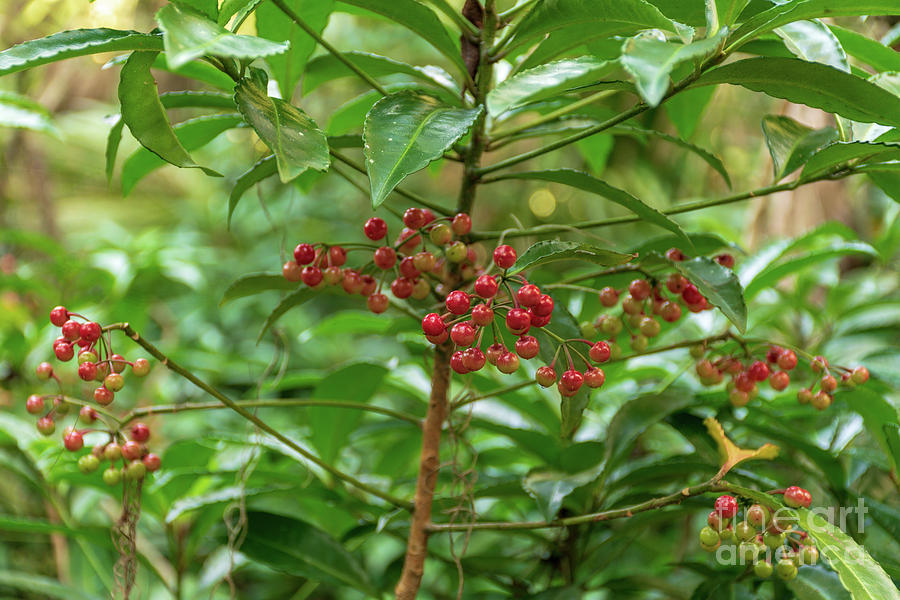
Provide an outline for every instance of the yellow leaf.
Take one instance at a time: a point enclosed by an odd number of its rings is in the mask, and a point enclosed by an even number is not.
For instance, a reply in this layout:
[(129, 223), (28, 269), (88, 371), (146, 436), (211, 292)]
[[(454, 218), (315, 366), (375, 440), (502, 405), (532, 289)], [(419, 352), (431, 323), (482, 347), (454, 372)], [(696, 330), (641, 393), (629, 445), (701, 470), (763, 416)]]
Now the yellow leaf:
[(726, 435), (720, 423), (715, 418), (709, 417), (703, 421), (711, 437), (716, 441), (722, 460), (722, 467), (714, 479), (719, 480), (738, 464), (746, 460), (763, 459), (770, 460), (775, 458), (778, 453), (778, 446), (768, 443), (755, 450), (738, 448)]

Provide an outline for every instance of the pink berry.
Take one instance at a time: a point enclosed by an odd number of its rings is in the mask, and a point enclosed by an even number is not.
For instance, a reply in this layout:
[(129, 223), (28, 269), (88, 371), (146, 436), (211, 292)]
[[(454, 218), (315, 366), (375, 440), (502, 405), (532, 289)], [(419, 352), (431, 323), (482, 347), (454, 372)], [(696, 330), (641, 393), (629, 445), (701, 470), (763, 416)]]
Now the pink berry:
[(379, 314), (385, 312), (389, 305), (389, 298), (384, 294), (378, 293), (368, 296), (367, 301), (367, 306), (372, 313)]
[(538, 384), (546, 388), (552, 386), (556, 381), (556, 374), (553, 368), (549, 366), (543, 366), (538, 368), (535, 375)]
[(53, 369), (51, 364), (47, 362), (42, 362), (37, 365), (35, 372), (38, 379), (43, 380), (48, 380), (53, 374)]
[(605, 374), (602, 369), (595, 367), (589, 367), (584, 374), (584, 383), (591, 388), (599, 388), (605, 383)]
[(454, 216), (451, 225), (454, 233), (461, 236), (469, 233), (472, 226), (472, 221), (470, 216), (465, 213), (459, 213)]
[(104, 406), (108, 405), (112, 403), (114, 399), (114, 392), (113, 392), (104, 386), (99, 386), (101, 387), (96, 388), (93, 395), (95, 401), (99, 404)]
[(77, 431), (71, 431), (64, 436), (64, 445), (66, 449), (72, 452), (78, 451), (83, 447), (84, 443), (82, 434)]
[(42, 397), (38, 395), (30, 395), (26, 401), (26, 409), (28, 413), (33, 414), (38, 414), (43, 412), (45, 405), (44, 401)]
[(722, 495), (715, 500), (714, 507), (716, 513), (727, 519), (733, 518), (736, 516), (738, 509), (738, 504), (735, 498), (729, 495)]
[(778, 371), (772, 375), (770, 379), (770, 383), (771, 387), (777, 391), (781, 391), (787, 388), (790, 382), (790, 377), (788, 373), (784, 371)]
[(486, 304), (479, 304), (472, 308), (471, 318), (474, 324), (483, 327), (488, 325), (494, 320), (494, 311)]
[(98, 415), (95, 409), (89, 406), (82, 406), (79, 412), (79, 419), (85, 423), (90, 424), (97, 420)]
[(136, 460), (142, 457), (143, 451), (141, 444), (133, 440), (131, 440), (124, 443), (121, 447), (122, 456), (127, 460)]
[(486, 355), (487, 360), (491, 365), (496, 365), (498, 360), (501, 355), (507, 352), (506, 347), (499, 343), (494, 343), (487, 348)]

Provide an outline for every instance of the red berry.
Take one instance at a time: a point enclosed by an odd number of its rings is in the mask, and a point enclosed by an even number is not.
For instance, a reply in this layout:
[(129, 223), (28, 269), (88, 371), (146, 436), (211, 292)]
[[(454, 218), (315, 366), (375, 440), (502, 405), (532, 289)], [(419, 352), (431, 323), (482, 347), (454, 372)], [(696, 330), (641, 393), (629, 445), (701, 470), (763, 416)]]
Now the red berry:
[(676, 248), (671, 248), (666, 251), (665, 255), (668, 260), (675, 262), (679, 262), (684, 261), (686, 257), (680, 249)]
[(770, 382), (771, 387), (777, 391), (781, 391), (787, 388), (790, 382), (790, 377), (788, 373), (784, 371), (779, 371), (771, 375)]
[(343, 270), (338, 267), (331, 266), (333, 267), (328, 267), (323, 270), (323, 280), (329, 285), (335, 285), (342, 284), (344, 275)]
[(422, 238), (415, 229), (411, 229), (407, 227), (402, 230), (398, 240), (400, 251), (408, 254), (412, 252), (418, 245), (422, 244)]
[(429, 313), (423, 318), (422, 323), (423, 332), (427, 335), (433, 336), (437, 336), (446, 331), (446, 325), (440, 315), (436, 313)]
[(148, 374), (150, 370), (150, 364), (148, 360), (144, 358), (138, 358), (133, 361), (132, 367), (132, 372), (135, 376), (142, 377)]
[(103, 405), (109, 405), (114, 399), (114, 392), (113, 392), (104, 386), (99, 386), (101, 387), (96, 388), (93, 395), (94, 399), (98, 404)]
[(28, 413), (33, 414), (38, 414), (43, 412), (45, 405), (44, 401), (42, 397), (38, 395), (30, 395), (26, 401), (26, 409)]
[(494, 318), (494, 312), (487, 304), (479, 304), (472, 308), (472, 312), (471, 314), (472, 320), (476, 325), (484, 327), (490, 324)]
[(342, 277), (341, 284), (344, 291), (350, 295), (358, 293), (362, 290), (363, 284), (357, 271), (350, 269), (344, 269), (342, 272)]
[(500, 269), (508, 269), (514, 265), (517, 258), (517, 255), (514, 249), (508, 245), (500, 245), (493, 251), (493, 261)]
[(53, 370), (52, 366), (47, 362), (42, 362), (38, 364), (35, 371), (38, 379), (43, 380), (48, 380), (53, 374)]
[(637, 300), (644, 300), (650, 296), (652, 288), (649, 282), (643, 279), (634, 279), (629, 285), (629, 293)]
[(604, 341), (598, 341), (590, 347), (589, 356), (593, 361), (600, 363), (606, 362), (611, 357), (611, 349), (608, 343)]
[(449, 337), (449, 333), (445, 328), (441, 333), (434, 336), (428, 335), (425, 336), (428, 341), (433, 344), (437, 345), (442, 344), (447, 341)]
[(606, 307), (610, 307), (614, 306), (618, 303), (619, 293), (613, 288), (608, 286), (601, 289), (599, 293), (599, 299), (601, 304)]
[(464, 352), (463, 355), (464, 364), (469, 371), (477, 371), (484, 367), (486, 362), (486, 356), (479, 348), (471, 347)]
[(314, 287), (320, 284), (324, 278), (321, 269), (316, 266), (305, 266), (301, 272), (301, 279), (303, 283), (310, 287)]
[(44, 436), (48, 436), (54, 433), (55, 429), (55, 423), (52, 417), (46, 416), (41, 418), (37, 421), (36, 426), (37, 430)]
[(328, 249), (328, 258), (330, 266), (342, 266), (346, 263), (347, 255), (346, 250), (340, 246), (333, 246)]
[(152, 453), (150, 453), (143, 457), (142, 461), (147, 471), (152, 472), (157, 471), (161, 466), (161, 460), (159, 456)]
[(685, 286), (682, 292), (682, 297), (687, 304), (692, 305), (699, 305), (705, 300), (704, 296), (700, 293), (696, 286), (688, 282)]
[(550, 314), (543, 316), (536, 314), (532, 308), (528, 310), (530, 317), (530, 325), (534, 327), (543, 327), (549, 323), (552, 317)]
[(411, 229), (419, 229), (426, 225), (426, 216), (421, 209), (412, 207), (414, 208), (409, 208), (404, 212), (402, 220), (405, 226)]
[(762, 361), (755, 361), (749, 368), (747, 372), (751, 379), (758, 382), (765, 381), (768, 377), (770, 373), (770, 369), (766, 363)]
[(312, 263), (316, 257), (316, 253), (315, 249), (311, 244), (305, 243), (301, 243), (296, 246), (293, 252), (295, 260), (299, 265), (306, 265)]
[(818, 373), (823, 371), (828, 368), (828, 362), (826, 358), (822, 356), (815, 356), (811, 363), (811, 367), (814, 372)]
[(434, 221), (436, 217), (432, 211), (427, 208), (423, 208), (422, 212), (425, 218), (425, 223), (426, 225)]
[(820, 380), (820, 384), (821, 390), (827, 393), (833, 392), (837, 387), (837, 380), (831, 375), (826, 375)]
[(519, 359), (513, 352), (505, 351), (497, 357), (496, 366), (499, 371), (505, 374), (510, 374), (516, 371), (519, 366)]
[(664, 301), (659, 308), (659, 313), (663, 320), (670, 323), (678, 321), (682, 315), (682, 309), (678, 304), (670, 301)]
[(465, 347), (474, 343), (477, 333), (474, 327), (469, 322), (465, 321), (453, 325), (450, 332), (450, 337), (456, 345)]
[(679, 273), (671, 273), (666, 280), (666, 286), (669, 291), (674, 294), (682, 294), (688, 283), (687, 279)]
[(71, 360), (74, 356), (74, 348), (71, 343), (62, 342), (54, 344), (54, 353), (58, 360), (65, 362)]
[(82, 434), (76, 431), (71, 431), (64, 436), (64, 445), (66, 449), (72, 452), (80, 450), (83, 446), (84, 442)]
[(532, 336), (527, 335), (523, 335), (515, 342), (515, 352), (521, 357), (525, 359), (531, 359), (539, 354), (540, 346), (538, 339)]
[(605, 374), (602, 369), (595, 367), (589, 367), (584, 374), (584, 383), (591, 388), (598, 388), (602, 386), (605, 381)]
[(461, 374), (465, 374), (469, 372), (469, 371), (465, 364), (464, 351), (456, 351), (451, 354), (450, 365), (451, 369), (457, 373)]
[(124, 443), (121, 447), (121, 455), (127, 460), (136, 460), (142, 457), (143, 451), (142, 446), (136, 441), (132, 440)]
[(282, 275), (286, 280), (294, 282), (299, 282), (301, 278), (302, 267), (294, 261), (292, 260), (284, 263), (282, 270)]
[(738, 504), (735, 498), (729, 495), (721, 495), (715, 501), (714, 507), (716, 513), (722, 517), (728, 519), (734, 518), (736, 516), (738, 509)]
[(796, 367), (798, 361), (795, 353), (790, 350), (784, 350), (778, 355), (777, 362), (779, 368), (788, 371)]
[(414, 287), (414, 282), (410, 279), (401, 277), (394, 280), (391, 284), (391, 291), (394, 296), (399, 299), (403, 299), (408, 298), (412, 294)]
[(506, 325), (510, 332), (516, 335), (524, 334), (530, 328), (531, 320), (531, 315), (524, 309), (518, 308), (514, 308), (509, 310), (506, 316)]
[(695, 369), (699, 377), (703, 379), (711, 379), (717, 376), (720, 370), (707, 359), (697, 362)]
[(364, 233), (366, 237), (374, 241), (380, 240), (386, 236), (387, 232), (387, 225), (385, 221), (378, 217), (372, 217), (365, 222), (364, 227)]
[(416, 268), (414, 264), (414, 260), (411, 256), (407, 256), (400, 261), (399, 267), (399, 271), (401, 275), (410, 279), (416, 278), (420, 273)]
[(80, 338), (89, 342), (93, 342), (100, 338), (102, 334), (102, 328), (97, 322), (87, 322), (80, 325)]
[(791, 507), (796, 508), (802, 507), (809, 508), (812, 499), (810, 493), (806, 490), (797, 486), (789, 486), (784, 493), (784, 499), (786, 504)]
[(62, 306), (55, 306), (50, 312), (50, 320), (53, 325), (60, 327), (69, 319), (69, 314), (66, 308)]
[(507, 351), (506, 347), (500, 343), (494, 343), (488, 347), (486, 353), (487, 360), (491, 365), (496, 365), (499, 357)]
[(547, 317), (549, 318), (553, 311), (554, 307), (554, 300), (548, 295), (542, 294), (536, 303), (531, 307), (531, 311), (536, 315), (540, 317)]
[(542, 295), (538, 286), (531, 284), (526, 284), (519, 288), (516, 294), (516, 299), (520, 305), (526, 308), (531, 308), (537, 305)]
[(459, 290), (451, 291), (447, 296), (445, 302), (446, 307), (449, 312), (456, 315), (460, 315), (465, 313), (469, 310), (471, 303), (471, 298), (466, 292)]
[(569, 369), (563, 373), (560, 379), (560, 386), (568, 391), (573, 393), (578, 391), (584, 382), (584, 376), (579, 372), (573, 369)]
[(86, 362), (79, 365), (78, 370), (78, 374), (81, 379), (85, 381), (90, 381), (94, 380), (97, 374), (97, 367), (96, 363)]
[(715, 260), (721, 265), (727, 268), (733, 268), (735, 261), (733, 255), (725, 253), (715, 256)]
[(487, 275), (481, 275), (476, 280), (474, 286), (474, 290), (477, 295), (483, 298), (488, 299), (495, 296), (499, 288), (497, 281), (493, 276)]
[(462, 236), (467, 234), (470, 232), (472, 225), (471, 217), (465, 213), (459, 213), (454, 216), (451, 224), (454, 234)]
[(771, 363), (776, 363), (779, 357), (785, 350), (777, 346), (771, 346), (768, 350), (766, 354), (766, 360)]
[(538, 384), (545, 388), (553, 385), (556, 381), (556, 374), (553, 368), (549, 366), (543, 366), (537, 369), (535, 377)]
[(373, 276), (368, 274), (360, 275), (361, 288), (359, 293), (364, 296), (369, 296), (374, 293), (378, 285), (377, 280)]
[(866, 382), (869, 378), (869, 373), (868, 369), (864, 366), (857, 366), (851, 373), (851, 381), (856, 384), (862, 384)]
[(392, 247), (384, 246), (375, 250), (373, 258), (374, 264), (379, 268), (385, 270), (392, 268), (396, 262), (396, 252)]
[(79, 412), (79, 419), (87, 424), (90, 424), (97, 420), (98, 416), (96, 410), (89, 406), (82, 406)]
[(150, 430), (148, 426), (143, 423), (139, 422), (132, 425), (131, 430), (131, 437), (134, 441), (139, 442), (146, 442), (150, 437)]
[(389, 300), (386, 295), (379, 293), (370, 295), (366, 300), (367, 306), (372, 313), (379, 314), (385, 312), (389, 304)]
[(755, 387), (755, 380), (751, 377), (747, 371), (743, 371), (735, 376), (733, 381), (736, 389), (740, 391), (750, 393)]
[(81, 331), (81, 325), (77, 321), (70, 319), (63, 324), (61, 331), (62, 336), (69, 342), (77, 340), (81, 337), (80, 329)]

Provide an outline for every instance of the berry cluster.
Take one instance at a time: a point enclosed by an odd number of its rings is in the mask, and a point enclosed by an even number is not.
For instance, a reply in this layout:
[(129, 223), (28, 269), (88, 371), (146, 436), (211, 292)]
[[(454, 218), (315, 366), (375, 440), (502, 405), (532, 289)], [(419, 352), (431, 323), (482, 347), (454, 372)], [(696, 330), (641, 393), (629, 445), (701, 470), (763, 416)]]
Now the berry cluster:
[[(716, 499), (713, 511), (708, 515), (707, 524), (700, 531), (699, 535), (701, 548), (714, 553), (722, 544), (736, 546), (737, 558), (744, 564), (752, 564), (754, 573), (761, 578), (768, 578), (774, 573), (781, 579), (787, 581), (796, 577), (799, 566), (814, 565), (818, 561), (819, 553), (814, 541), (802, 530), (795, 528), (792, 517), (771, 512), (766, 506), (754, 503), (744, 508), (740, 518), (741, 507), (733, 496), (723, 495)], [(809, 508), (812, 498), (809, 492), (797, 486), (792, 486), (778, 493), (784, 493), (785, 503), (794, 508)]]
[[(49, 436), (55, 432), (57, 419), (67, 416), (73, 404), (82, 406), (74, 423), (63, 430), (63, 445), (69, 452), (80, 452), (84, 446), (84, 435), (94, 432), (107, 432), (110, 442), (94, 447), (92, 452), (79, 457), (78, 467), (85, 474), (99, 469), (101, 457), (109, 460), (114, 464), (102, 474), (104, 481), (112, 485), (120, 482), (123, 476), (134, 480), (142, 478), (147, 471), (154, 471), (160, 468), (160, 457), (149, 452), (144, 444), (150, 437), (150, 429), (144, 423), (136, 423), (131, 427), (129, 439), (116, 427), (109, 427), (104, 418), (112, 416), (105, 413), (101, 414), (91, 404), (67, 399), (62, 392), (62, 381), (50, 363), (42, 362), (36, 368), (36, 377), (41, 380), (55, 379), (59, 390), (57, 394), (32, 394), (26, 401), (26, 411), (39, 417), (35, 426), (42, 435)], [(149, 373), (150, 363), (146, 358), (137, 358), (132, 362), (113, 352), (111, 337), (99, 324), (57, 305), (50, 313), (50, 322), (61, 329), (61, 335), (53, 342), (53, 351), (59, 361), (68, 362), (76, 356), (75, 347), (79, 348), (76, 364), (78, 377), (85, 382), (101, 382), (93, 391), (92, 398), (95, 403), (104, 407), (110, 405), (125, 384), (124, 372), (129, 366), (133, 375), (143, 377)], [(115, 468), (115, 461), (123, 460), (122, 469)], [(97, 428), (98, 422), (109, 429)], [(95, 426), (79, 429), (80, 425)], [(53, 402), (48, 410), (48, 400)]]
[[(370, 244), (351, 243), (339, 245), (301, 243), (296, 246), (293, 253), (294, 259), (285, 263), (282, 268), (282, 275), (289, 281), (301, 282), (313, 289), (322, 285), (341, 286), (346, 293), (365, 295), (368, 308), (375, 313), (382, 313), (388, 308), (389, 299), (382, 291), (389, 273), (393, 278), (388, 286), (394, 298), (424, 300), (432, 294), (432, 282), (437, 282), (436, 292), (440, 294), (442, 283), (452, 274), (463, 280), (473, 280), (480, 271), (476, 266), (476, 251), (454, 237), (468, 234), (473, 224), (468, 214), (460, 213), (452, 217), (437, 218), (429, 209), (413, 208), (406, 209), (402, 217), (404, 227), (392, 245), (374, 246)], [(368, 239), (377, 242), (388, 238), (388, 224), (380, 217), (371, 217), (363, 224), (363, 232)], [(371, 252), (371, 260), (357, 268), (346, 267), (348, 252), (358, 250)], [(427, 239), (438, 251), (438, 255), (428, 250)]]

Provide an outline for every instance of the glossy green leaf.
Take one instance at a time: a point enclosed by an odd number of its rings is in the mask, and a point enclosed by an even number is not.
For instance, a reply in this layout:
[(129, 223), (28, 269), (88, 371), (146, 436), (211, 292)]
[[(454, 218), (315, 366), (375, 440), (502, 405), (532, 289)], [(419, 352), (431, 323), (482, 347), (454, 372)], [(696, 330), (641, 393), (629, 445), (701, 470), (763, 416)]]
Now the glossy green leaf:
[(245, 121), (253, 127), (259, 137), (274, 152), (281, 181), (288, 182), (310, 168), (321, 171), (326, 170), (330, 163), (326, 136), (305, 112), (282, 100), (267, 96), (265, 92), (248, 79), (244, 79), (235, 87), (235, 101)]
[(583, 243), (568, 241), (545, 240), (537, 243), (528, 248), (517, 260), (510, 273), (515, 274), (548, 263), (564, 260), (573, 260), (606, 266), (614, 266), (624, 264), (632, 260), (635, 256), (628, 254), (624, 254)]
[(65, 31), (42, 38), (25, 42), (0, 52), (0, 76), (60, 60), (97, 53), (116, 51), (149, 50), (163, 50), (163, 40), (159, 35), (102, 28)]
[(266, 291), (275, 290), (288, 291), (297, 289), (298, 284), (287, 280), (280, 274), (257, 273), (244, 276), (233, 282), (226, 290), (223, 295), (220, 305), (222, 305), (233, 300), (257, 294)]
[[(613, 37), (608, 37), (603, 34), (603, 30), (597, 30), (594, 23), (588, 21), (584, 23), (577, 22), (562, 27), (551, 32), (532, 50), (528, 54), (522, 62), (513, 68), (510, 74), (515, 75), (526, 70), (532, 69), (549, 62), (567, 53), (589, 54), (599, 59), (612, 60), (618, 58), (621, 50), (621, 41)], [(517, 50), (511, 48), (511, 54), (515, 55)], [(585, 51), (578, 50), (583, 46)], [(528, 47), (523, 45), (520, 50)]]
[(803, 568), (798, 570), (798, 575), (786, 585), (793, 592), (797, 600), (850, 600), (850, 596), (841, 583), (836, 573), (822, 568)]
[[(271, 2), (262, 2), (255, 11), (257, 33), (260, 37), (276, 42), (287, 42), (291, 45), (285, 53), (273, 55), (267, 58), (271, 74), (279, 86), (281, 97), (289, 101), (294, 96), (294, 90), (316, 45), (316, 41), (285, 16), (281, 10)], [(320, 34), (326, 26), (334, 4), (333, 0), (286, 0), (286, 4), (311, 27)]]
[(236, 22), (243, 19), (246, 15), (253, 11), (264, 0), (223, 0), (219, 8), (217, 20), (218, 24), (224, 27), (232, 20), (232, 17), (236, 17)]
[(587, 471), (575, 474), (564, 473), (552, 471), (535, 471), (527, 475), (521, 484), (525, 490), (536, 502), (540, 511), (546, 520), (552, 520), (556, 518), (565, 498), (577, 488), (587, 484), (594, 480), (599, 474), (595, 471)]
[(285, 489), (291, 486), (272, 486), (257, 488), (250, 488), (243, 486), (236, 485), (218, 489), (198, 495), (191, 495), (180, 498), (172, 504), (168, 512), (165, 516), (165, 522), (168, 526), (185, 514), (214, 505), (230, 503), (243, 498), (248, 498)]
[(694, 86), (715, 85), (725, 83), (737, 85), (775, 97), (817, 108), (861, 122), (872, 122), (894, 126), (900, 125), (900, 98), (870, 82), (831, 67), (798, 59), (761, 57), (742, 60), (724, 65), (708, 71), (697, 80)]
[(732, 270), (720, 265), (714, 260), (707, 257), (697, 257), (688, 261), (674, 262), (673, 266), (683, 275), (697, 287), (710, 303), (719, 308), (726, 317), (742, 332), (746, 330), (747, 316), (747, 309), (744, 298), (744, 293), (737, 277)]
[(260, 160), (238, 178), (229, 196), (229, 200), (227, 218), (227, 226), (230, 228), (231, 219), (234, 211), (243, 194), (255, 184), (277, 173), (277, 165), (274, 155), (269, 155)]
[(670, 74), (679, 64), (700, 62), (718, 52), (725, 40), (727, 29), (723, 29), (714, 36), (685, 44), (660, 40), (652, 35), (639, 35), (625, 41), (620, 61), (622, 65), (635, 81), (638, 91), (647, 104), (653, 107), (657, 106), (663, 99), (670, 87)]
[(452, 38), (435, 13), (428, 7), (414, 0), (340, 0), (344, 3), (379, 14), (404, 27), (411, 30), (461, 68), (465, 68), (461, 58), (459, 44)]
[(60, 137), (61, 133), (54, 123), (50, 114), (43, 106), (24, 96), (9, 91), (0, 91), (0, 127), (20, 128), (49, 134), (55, 137)]
[(441, 157), (446, 150), (466, 133), (480, 113), (481, 109), (462, 109), (446, 105), (429, 96), (407, 91), (403, 91), (388, 96), (376, 103), (367, 115), (363, 135), (367, 171), (369, 175), (373, 208), (381, 205), (393, 189), (407, 176), (425, 167), (432, 161)]
[(688, 248), (692, 248), (692, 243), (677, 223), (656, 209), (648, 205), (625, 191), (610, 185), (583, 172), (565, 169), (538, 171), (511, 174), (503, 177), (514, 179), (532, 179), (552, 182), (569, 186), (599, 195), (628, 209), (646, 222), (668, 230), (678, 236)]
[[(364, 52), (346, 52), (341, 55), (355, 66), (374, 78), (392, 75), (405, 75), (429, 85), (445, 90), (450, 94), (458, 96), (459, 90), (448, 73), (438, 67), (428, 66), (424, 67), (414, 66), (391, 58)], [(355, 76), (355, 73), (332, 54), (324, 54), (309, 61), (303, 79), (302, 87), (304, 94), (309, 94), (323, 84), (339, 78)]]
[(284, 53), (288, 48), (288, 43), (278, 43), (254, 36), (232, 34), (215, 22), (192, 10), (175, 4), (167, 4), (157, 12), (156, 19), (163, 33), (167, 61), (172, 68), (177, 68), (193, 60), (206, 56), (218, 56), (245, 59), (260, 58)]
[(216, 108), (225, 109), (233, 112), (236, 108), (233, 98), (230, 94), (220, 92), (200, 91), (192, 91), (187, 90), (183, 91), (167, 92), (160, 95), (160, 100), (163, 106), (168, 109), (173, 108)]
[[(196, 150), (204, 146), (226, 130), (240, 126), (242, 122), (240, 116), (233, 114), (222, 114), (199, 117), (176, 124), (173, 129), (176, 136), (181, 145), (188, 151)], [(137, 183), (145, 176), (154, 170), (165, 165), (167, 162), (145, 148), (140, 148), (127, 159), (123, 165), (121, 176), (123, 194), (128, 195)], [(220, 175), (208, 169), (203, 169), (205, 173), (216, 176)]]
[(900, 158), (900, 144), (886, 144), (874, 142), (836, 142), (819, 150), (808, 160), (801, 173), (801, 179), (807, 179), (834, 169), (852, 161), (857, 162), (884, 162), (895, 159)]
[(857, 32), (830, 24), (829, 28), (839, 41), (841, 45), (848, 54), (879, 71), (900, 71), (900, 53), (886, 46), (880, 42)]
[[(333, 400), (346, 402), (367, 403), (375, 393), (388, 372), (387, 368), (381, 365), (369, 363), (356, 363), (344, 366), (326, 375), (313, 391), (312, 397), (318, 400)], [(363, 419), (363, 412), (356, 410), (348, 410), (336, 407), (317, 407), (306, 412), (304, 420), (310, 426), (310, 438), (320, 457), (329, 464), (333, 464), (348, 441), (351, 434)]]
[(105, 152), (105, 172), (108, 183), (111, 182), (115, 166), (116, 159), (123, 132), (124, 122), (120, 115), (116, 115), (116, 120), (112, 125), (108, 134)]
[(865, 386), (861, 386), (841, 393), (840, 398), (845, 401), (850, 409), (862, 416), (868, 432), (879, 444), (887, 456), (894, 469), (900, 468), (900, 463), (894, 462), (898, 457), (893, 456), (891, 444), (887, 437), (883, 428), (889, 425), (900, 426), (897, 409), (885, 398), (880, 394)]
[(900, 510), (892, 506), (887, 505), (870, 498), (865, 498), (865, 504), (874, 521), (883, 529), (895, 540), (900, 542)]
[(0, 571), (0, 587), (18, 590), (27, 595), (18, 597), (55, 598), (61, 600), (101, 600), (102, 596), (97, 596), (81, 591), (73, 589), (71, 585), (65, 585), (52, 578), (27, 573), (19, 571), (5, 571)]
[[(852, 139), (859, 141), (891, 141), (896, 142), (900, 141), (897, 130), (882, 124), (851, 121), (850, 126), (852, 134)], [(871, 83), (888, 92), (896, 97), (900, 98), (900, 73), (892, 72), (871, 75), (867, 80)]]
[(845, 72), (850, 72), (850, 67), (847, 56), (840, 42), (827, 26), (818, 20), (808, 20), (789, 23), (775, 29), (775, 33), (781, 38), (787, 48), (796, 56), (804, 60), (825, 64)]
[(268, 513), (248, 512), (247, 536), (241, 548), (251, 559), (279, 571), (316, 581), (326, 582), (340, 588), (352, 588), (362, 591), (369, 597), (381, 596), (374, 588), (368, 574), (354, 555), (350, 553), (336, 540), (324, 531), (309, 523), (301, 520)]
[(838, 575), (845, 589), (849, 591), (854, 600), (900, 600), (900, 593), (884, 570), (873, 560), (866, 550), (845, 533), (825, 520), (819, 512), (798, 508), (799, 524), (816, 541), (821, 556), (827, 560), (829, 565)]
[[(714, 0), (717, 12), (719, 26), (730, 26), (735, 23), (742, 12), (749, 2), (749, 0)], [(678, 18), (671, 15), (674, 18)]]
[(832, 128), (812, 129), (786, 116), (768, 115), (763, 118), (762, 128), (765, 135), (766, 143), (773, 161), (774, 180), (778, 181), (804, 165), (813, 155), (823, 147), (838, 140), (838, 131)]
[(611, 72), (616, 67), (615, 63), (586, 56), (546, 64), (521, 72), (501, 83), (488, 93), (486, 104), (488, 113), (493, 117), (501, 115), (508, 110), (526, 103), (556, 96), (574, 88), (595, 82)]
[[(304, 286), (285, 296), (267, 318), (258, 336), (257, 343), (262, 340), (262, 338), (268, 329), (275, 323), (289, 310), (306, 302), (319, 294), (316, 290)], [(294, 286), (298, 285), (294, 282)]]

